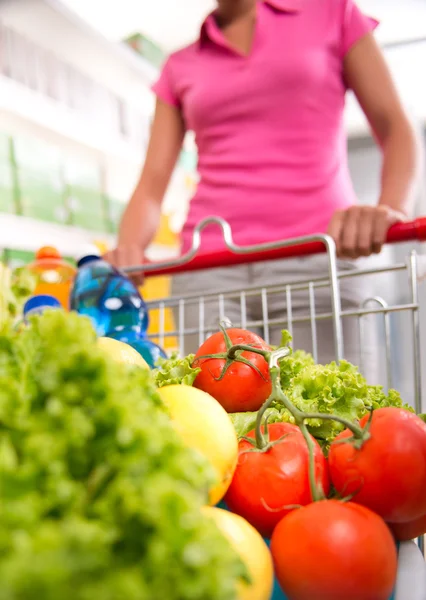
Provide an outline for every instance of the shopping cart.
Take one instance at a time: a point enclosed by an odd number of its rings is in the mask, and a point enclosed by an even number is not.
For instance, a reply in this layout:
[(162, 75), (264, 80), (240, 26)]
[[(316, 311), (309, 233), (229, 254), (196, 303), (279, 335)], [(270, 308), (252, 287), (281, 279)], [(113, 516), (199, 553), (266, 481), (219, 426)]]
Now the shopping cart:
[[(380, 353), (380, 377), (385, 388), (395, 387), (401, 391), (404, 399), (412, 404), (418, 413), (422, 412), (422, 378), (421, 343), (426, 337), (421, 335), (420, 313), (422, 305), (420, 283), (425, 257), (411, 248), (405, 261), (397, 264), (366, 264), (365, 268), (355, 268), (339, 271), (334, 241), (327, 236), (321, 235), (242, 248), (233, 242), (231, 229), (228, 223), (219, 218), (212, 217), (205, 220), (195, 229), (191, 249), (180, 258), (159, 264), (147, 264), (126, 269), (129, 274), (143, 271), (146, 277), (160, 275), (173, 276), (184, 273), (193, 273), (194, 278), (202, 270), (258, 263), (270, 265), (269, 261), (322, 254), (325, 271), (308, 280), (297, 278), (260, 287), (256, 284), (240, 289), (218, 290), (210, 294), (192, 293), (177, 297), (163, 298), (149, 303), (149, 311), (158, 311), (159, 331), (154, 335), (161, 346), (167, 337), (176, 337), (179, 351), (183, 355), (189, 351), (188, 340), (196, 340), (200, 345), (211, 332), (211, 315), (217, 315), (219, 321), (226, 321), (227, 305), (240, 306), (239, 317), (232, 325), (252, 329), (259, 329), (268, 342), (273, 328), (287, 329), (291, 332), (299, 325), (310, 329), (310, 348), (302, 348), (312, 352), (315, 359), (320, 355), (318, 330), (320, 323), (329, 322), (334, 350), (334, 357), (338, 362), (347, 356), (343, 334), (346, 320), (355, 320), (361, 349), (364, 337), (374, 330), (378, 337)], [(426, 567), (422, 552), (423, 544), (410, 543), (400, 544), (398, 580), (393, 600), (426, 600)], [(341, 290), (345, 281), (365, 278), (374, 283), (370, 289), (388, 290), (386, 294), (373, 293), (348, 310), (342, 305)], [(426, 241), (426, 217), (411, 222), (395, 225), (388, 232), (388, 243)], [(202, 230), (210, 226), (221, 227), (224, 240), (224, 250), (213, 253), (200, 253)], [(272, 298), (282, 297), (282, 314), (271, 316), (268, 309)], [(251, 319), (247, 309), (248, 303), (256, 298), (261, 309), (259, 318)], [(165, 331), (165, 313), (172, 309), (176, 322), (175, 331)], [(316, 299), (321, 291), (329, 296), (329, 307), (318, 309)], [(294, 297), (300, 298), (303, 293), (307, 295), (303, 310), (294, 311)], [(284, 597), (276, 590), (274, 600)], [(364, 370), (360, 356), (360, 369)]]

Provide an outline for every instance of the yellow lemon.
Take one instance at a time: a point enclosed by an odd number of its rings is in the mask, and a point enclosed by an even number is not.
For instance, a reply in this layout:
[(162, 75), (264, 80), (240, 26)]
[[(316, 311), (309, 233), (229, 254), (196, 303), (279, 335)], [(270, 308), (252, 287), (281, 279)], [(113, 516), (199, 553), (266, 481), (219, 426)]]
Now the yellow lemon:
[(159, 393), (169, 410), (172, 421), (176, 430), (182, 437), (186, 445), (197, 450), (207, 458), (217, 473), (218, 483), (210, 492), (210, 504), (215, 505), (223, 498), (231, 482), (237, 464), (238, 452), (238, 442), (235, 430), (229, 416), (220, 404), (210, 395), (198, 389), (184, 385), (172, 385), (159, 389)]
[(251, 580), (250, 584), (243, 581), (238, 582), (238, 600), (271, 600), (274, 582), (274, 574), (272, 556), (266, 544), (260, 534), (246, 520), (239, 516), (222, 509), (213, 507), (205, 507), (201, 510), (215, 521), (216, 525), (241, 558), (248, 570)]
[(112, 358), (118, 362), (142, 367), (149, 370), (149, 366), (139, 353), (129, 345), (117, 340), (105, 337), (100, 337), (97, 341), (99, 347), (107, 353)]

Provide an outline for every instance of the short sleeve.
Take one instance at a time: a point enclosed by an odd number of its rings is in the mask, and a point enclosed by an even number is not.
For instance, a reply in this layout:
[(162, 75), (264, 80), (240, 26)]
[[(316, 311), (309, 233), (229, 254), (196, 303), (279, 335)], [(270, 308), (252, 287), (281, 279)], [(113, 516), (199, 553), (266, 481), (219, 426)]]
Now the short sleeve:
[(169, 58), (164, 65), (160, 74), (160, 76), (156, 83), (152, 86), (152, 90), (160, 100), (174, 107), (180, 107), (180, 102), (175, 87), (171, 63), (171, 58)]
[(344, 0), (341, 48), (342, 57), (344, 57), (359, 40), (367, 34), (375, 30), (379, 24), (378, 21), (366, 15), (361, 11), (353, 0)]

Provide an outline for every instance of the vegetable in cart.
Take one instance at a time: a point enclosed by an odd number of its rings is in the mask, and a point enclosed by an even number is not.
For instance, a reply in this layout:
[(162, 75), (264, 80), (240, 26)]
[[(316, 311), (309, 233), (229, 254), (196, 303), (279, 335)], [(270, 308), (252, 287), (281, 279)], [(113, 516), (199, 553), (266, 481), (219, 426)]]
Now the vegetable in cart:
[[(385, 395), (380, 387), (367, 385), (354, 366), (347, 364), (315, 365), (309, 360), (287, 379), (288, 389), (282, 390), (282, 371), (284, 362), (293, 360), (291, 351), (286, 347), (274, 351), (254, 345), (237, 344), (233, 346), (226, 342), (226, 351), (207, 356), (208, 360), (221, 359), (224, 375), (231, 372), (233, 362), (241, 352), (251, 352), (264, 358), (269, 366), (272, 393), (256, 414), (255, 430), (241, 438), (239, 459), (232, 483), (225, 498), (230, 509), (242, 515), (264, 535), (272, 535), (272, 549), (276, 575), (289, 600), (341, 600), (389, 600), (396, 581), (397, 567), (396, 543), (380, 509), (387, 502), (393, 506), (392, 516), (409, 517), (408, 507), (422, 511), (426, 497), (426, 469), (420, 464), (426, 442), (426, 426), (420, 418), (402, 406), (402, 402), (396, 391)], [(393, 456), (404, 464), (403, 440), (413, 426), (411, 451), (416, 458), (415, 464), (419, 467), (418, 479), (411, 490), (415, 494), (411, 500), (394, 488), (393, 498), (388, 499), (396, 479), (391, 479), (371, 492), (368, 479), (366, 483), (366, 494), (373, 494), (376, 504), (370, 508), (362, 506), (363, 483), (358, 477), (356, 490), (346, 498), (343, 493), (353, 482), (352, 463), (368, 466), (368, 471), (378, 481), (385, 476), (384, 461)], [(328, 472), (324, 455), (310, 432), (318, 435), (318, 431), (329, 433), (320, 437), (326, 450), (330, 447), (330, 462), (335, 454), (342, 459), (336, 468), (340, 467), (339, 497), (328, 496)], [(340, 408), (335, 414), (330, 406), (325, 412), (319, 412), (320, 405), (327, 405), (327, 399), (329, 404)], [(280, 414), (284, 423), (268, 423)], [(391, 423), (392, 427), (380, 427), (380, 422)], [(392, 447), (392, 435), (396, 429), (395, 447)], [(233, 383), (237, 387), (239, 378), (235, 373)], [(164, 362), (161, 370), (168, 370)], [(292, 401), (299, 397), (299, 405)], [(370, 458), (361, 461), (363, 455)]]
[(271, 392), (271, 383), (269, 374), (268, 365), (263, 356), (255, 353), (250, 349), (270, 350), (269, 346), (257, 334), (241, 329), (231, 328), (214, 334), (203, 343), (194, 358), (193, 366), (200, 369), (193, 385), (212, 395), (229, 413), (258, 410), (269, 396)]
[[(265, 537), (270, 538), (274, 529), (284, 516), (293, 510), (297, 506), (303, 506), (312, 503), (312, 495), (309, 483), (309, 454), (305, 439), (297, 426), (287, 423), (274, 423), (260, 429), (262, 430), (250, 432), (246, 438), (240, 441), (238, 464), (234, 477), (225, 498), (226, 503), (229, 509), (245, 518)], [(329, 479), (327, 462), (317, 442), (313, 438), (316, 481), (327, 495), (329, 491)]]
[(169, 600), (237, 600), (236, 582), (248, 575), (244, 564), (218, 529), (200, 510), (207, 499), (207, 491), (214, 481), (214, 473), (204, 457), (185, 446), (175, 431), (147, 370), (118, 363), (107, 356), (97, 343), (95, 334), (88, 320), (75, 314), (55, 311), (34, 319), (29, 327), (19, 332), (8, 326), (0, 330), (0, 597), (4, 600), (89, 600), (149, 600), (165, 598)]
[(395, 584), (397, 564), (397, 551), (391, 533), (382, 519), (369, 509), (350, 502), (345, 503), (335, 500), (323, 500), (294, 511), (282, 520), (277, 526), (272, 537), (271, 546), (277, 578), (290, 600), (389, 600)]
[(341, 495), (353, 495), (354, 501), (370, 508), (389, 522), (398, 523), (407, 523), (426, 515), (426, 424), (417, 416), (405, 410), (392, 407), (377, 410), (362, 419), (360, 425), (365, 435), (361, 433), (355, 440), (352, 432), (348, 430), (339, 435), (331, 446), (329, 456), (330, 475), (335, 488)]

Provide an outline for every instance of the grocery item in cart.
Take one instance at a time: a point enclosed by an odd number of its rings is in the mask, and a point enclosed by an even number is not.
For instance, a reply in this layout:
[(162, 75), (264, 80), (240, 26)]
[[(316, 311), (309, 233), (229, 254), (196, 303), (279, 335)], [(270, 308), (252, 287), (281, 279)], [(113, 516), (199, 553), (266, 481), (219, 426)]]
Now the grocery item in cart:
[(117, 362), (129, 365), (137, 366), (148, 369), (149, 366), (140, 354), (132, 347), (120, 341), (111, 338), (101, 337), (98, 340), (98, 345), (103, 351)]
[(35, 288), (35, 279), (31, 273), (24, 268), (12, 269), (0, 262), (0, 327), (10, 320), (13, 321), (21, 317), (24, 304), (33, 293)]
[(115, 332), (113, 333), (109, 333), (107, 337), (123, 342), (138, 352), (143, 359), (149, 366), (152, 370), (156, 366), (159, 360), (167, 357), (163, 349), (148, 338), (140, 335), (136, 332), (132, 330), (129, 331), (125, 330)]
[(58, 299), (50, 295), (45, 294), (43, 295), (38, 295), (30, 297), (25, 304), (23, 310), (23, 315), (26, 322), (30, 319), (30, 317), (43, 314), (47, 310), (53, 310), (62, 309), (61, 304)]
[(147, 307), (138, 290), (130, 280), (111, 265), (96, 255), (92, 254), (84, 257), (78, 263), (79, 268), (71, 296), (71, 308), (79, 313), (90, 317), (98, 335), (108, 337), (127, 344), (137, 351), (152, 369), (159, 359), (167, 357), (162, 349), (146, 337), (149, 322)]
[(186, 446), (176, 433), (158, 397), (150, 375), (145, 369), (129, 368), (103, 353), (89, 321), (74, 313), (49, 310), (20, 331), (11, 326), (0, 329), (1, 367), (0, 516), (0, 575), (2, 599), (113, 600), (236, 600), (235, 586), (247, 572), (237, 554), (201, 510), (207, 499), (207, 490), (212, 481), (211, 469), (207, 461)]
[(242, 581), (238, 583), (238, 600), (271, 600), (274, 580), (273, 562), (267, 545), (257, 531), (246, 521), (241, 517), (219, 507), (204, 507), (203, 512), (215, 522), (219, 529), (238, 553), (247, 567), (251, 580), (250, 585)]
[(70, 308), (90, 318), (98, 335), (103, 336), (124, 331), (133, 331), (141, 336), (145, 334), (148, 326), (148, 313), (146, 305), (137, 289), (129, 279), (111, 265), (94, 254), (82, 257), (78, 263), (78, 269), (71, 295)]
[(277, 578), (290, 600), (382, 600), (389, 600), (393, 591), (397, 574), (397, 548), (389, 529), (378, 515), (366, 508), (351, 502), (344, 503), (337, 500), (324, 500), (293, 511), (280, 522), (274, 531), (271, 542), (271, 548)]
[(35, 295), (43, 295), (47, 294), (53, 296), (60, 302), (64, 309), (69, 309), (69, 299), (72, 283), (76, 273), (76, 269), (69, 263), (64, 260), (56, 248), (47, 246), (40, 249), (36, 254), (35, 261), (29, 264), (27, 268), (36, 276), (37, 280)]
[(231, 422), (225, 410), (208, 394), (191, 386), (183, 385), (170, 385), (159, 389), (159, 395), (166, 406), (175, 428), (186, 444), (208, 459), (214, 473), (214, 480), (213, 485), (209, 490), (209, 496), (210, 504), (215, 505), (223, 498), (230, 484), (237, 465), (238, 453), (238, 442), (236, 434)]

